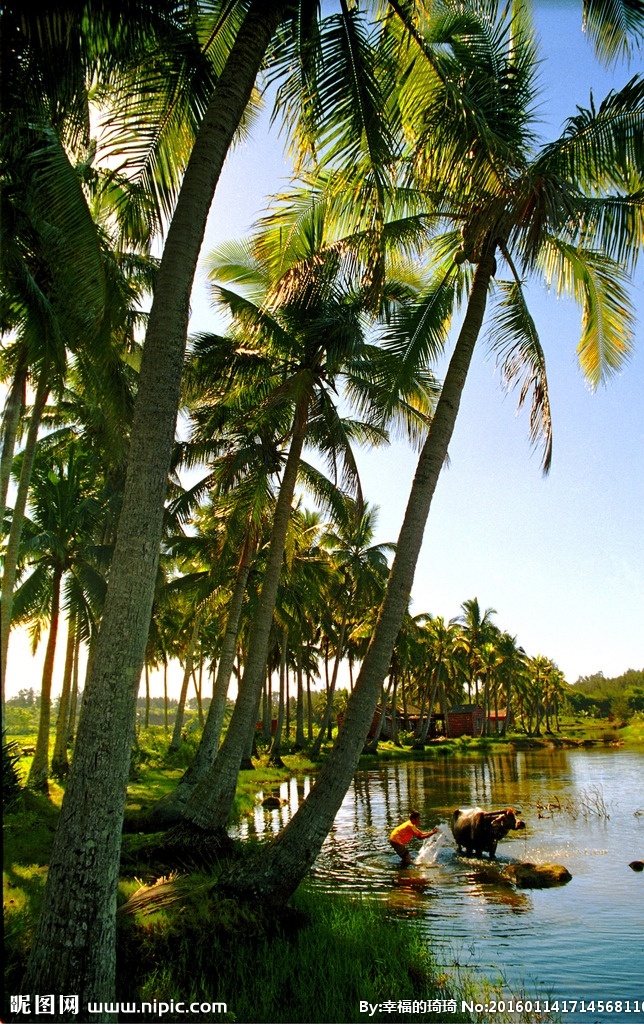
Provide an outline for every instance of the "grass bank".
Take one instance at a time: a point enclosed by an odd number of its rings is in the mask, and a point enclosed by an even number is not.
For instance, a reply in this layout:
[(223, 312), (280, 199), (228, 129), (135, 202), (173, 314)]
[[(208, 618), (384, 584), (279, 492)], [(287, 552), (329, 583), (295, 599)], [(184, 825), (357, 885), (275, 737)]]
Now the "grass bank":
[[(409, 922), (388, 917), (385, 905), (373, 899), (319, 892), (302, 886), (287, 907), (269, 908), (236, 901), (221, 894), (217, 886), (217, 871), (170, 876), (146, 888), (138, 879), (147, 873), (145, 863), (132, 863), (123, 871), (119, 887), (117, 999), (133, 1006), (151, 1005), (141, 1012), (122, 1015), (122, 1020), (272, 1022), (410, 1021), (412, 1005), (428, 1008), (431, 1001), (452, 999), (447, 976), (436, 966), (426, 941)], [(47, 797), (26, 792), (5, 818), (5, 993), (20, 993), (20, 985), (40, 907), (58, 809)], [(225, 1004), (227, 1008), (187, 1014), (178, 1010), (178, 1004)], [(238, 849), (239, 872), (244, 872), (244, 848)], [(367, 1001), (377, 1008), (371, 1016), (360, 1008)], [(450, 1021), (466, 1020), (460, 1013), (449, 1012)], [(169, 1004), (165, 1012), (158, 1012), (162, 1003)]]
[[(207, 876), (176, 879), (177, 901), (155, 911), (153, 906), (137, 911), (120, 930), (120, 999), (138, 1002), (226, 1002), (228, 1012), (200, 1015), (199, 1020), (232, 1020), (240, 1022), (329, 1022), (410, 1020), (411, 1003), (428, 1006), (431, 1000), (447, 1000), (452, 997), (446, 977), (436, 966), (424, 941), (408, 923), (387, 918), (384, 906), (373, 901), (315, 892), (301, 886), (288, 908), (276, 912), (242, 905), (218, 896), (216, 887)], [(377, 1008), (371, 1018), (359, 1005), (367, 1001)], [(185, 1016), (169, 1012), (163, 1020), (185, 1020)], [(450, 1013), (450, 1020), (466, 1020), (460, 1013)], [(137, 965), (136, 983), (132, 977), (132, 963)]]

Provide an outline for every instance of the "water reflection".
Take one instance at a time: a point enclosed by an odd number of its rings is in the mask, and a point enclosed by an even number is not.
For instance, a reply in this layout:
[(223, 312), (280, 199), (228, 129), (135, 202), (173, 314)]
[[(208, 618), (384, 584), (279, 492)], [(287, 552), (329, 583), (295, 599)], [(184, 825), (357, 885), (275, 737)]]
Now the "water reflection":
[[(504, 976), (504, 989), (534, 998), (639, 1000), (644, 1007), (642, 940), (644, 921), (644, 875), (629, 870), (629, 862), (644, 859), (643, 755), (625, 750), (554, 750), (513, 752), (485, 757), (440, 758), (430, 762), (381, 765), (358, 773), (313, 870), (311, 883), (322, 889), (359, 892), (384, 901), (392, 914), (412, 918), (444, 965), (464, 965), (494, 979)], [(527, 826), (523, 832), (512, 833), (499, 844), (496, 862), (458, 856), (448, 826), (455, 807), (477, 806), (519, 807)], [(388, 844), (388, 833), (415, 806), (421, 811), (423, 828), (439, 827), (446, 838), (433, 863), (403, 868)], [(500, 869), (510, 861), (563, 863), (574, 877), (565, 888), (549, 890), (519, 890), (500, 877)], [(280, 786), (281, 807), (271, 812), (259, 806), (240, 834), (269, 838), (287, 822), (310, 790), (313, 780), (309, 778), (298, 784), (293, 780)], [(601, 1022), (626, 1019), (604, 1011)], [(644, 1018), (644, 1012), (628, 1016), (629, 1023)], [(576, 1019), (591, 1024), (587, 1014)]]

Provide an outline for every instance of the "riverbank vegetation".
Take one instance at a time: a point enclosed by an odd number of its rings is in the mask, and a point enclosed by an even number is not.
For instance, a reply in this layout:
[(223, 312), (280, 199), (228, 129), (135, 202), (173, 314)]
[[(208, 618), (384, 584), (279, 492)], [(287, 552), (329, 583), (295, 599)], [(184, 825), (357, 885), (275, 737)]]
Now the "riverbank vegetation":
[[(471, 596), (450, 620), (409, 612), (412, 583), (435, 490), (446, 460), (473, 354), (488, 332), (503, 383), (530, 407), (530, 437), (547, 472), (552, 456), (552, 419), (544, 353), (528, 306), (527, 280), (572, 298), (581, 309), (580, 370), (593, 388), (622, 368), (632, 348), (635, 313), (628, 291), (643, 242), (644, 79), (637, 77), (572, 115), (561, 136), (546, 143), (537, 130), (539, 52), (528, 3), (509, 8), (477, 0), (439, 5), (340, 4), (337, 10), (279, 0), (187, 5), (134, 3), (126, 19), (106, 3), (69, 4), (57, 15), (3, 6), (3, 261), (2, 378), (7, 384), (0, 482), (4, 543), (0, 648), (4, 678), (11, 670), (10, 630), (22, 626), (47, 647), (39, 686), (25, 686), (3, 725), (3, 738), (31, 736), (3, 753), (13, 791), (22, 766), (30, 793), (7, 792), (8, 801), (40, 795), (48, 808), (35, 832), (53, 845), (29, 877), (38, 911), (21, 992), (76, 992), (82, 1006), (116, 995), (115, 905), (125, 824), (153, 834), (158, 869), (209, 868), (226, 899), (271, 908), (267, 920), (282, 918), (328, 834), (360, 759), (389, 742), (395, 750), (463, 750), (469, 723), (484, 743), (558, 736), (566, 687), (563, 673), (545, 653), (529, 653)], [(209, 212), (228, 150), (253, 121), (260, 72), (277, 85), (275, 111), (295, 158), (294, 180), (249, 235), (208, 253), (206, 273), (224, 333), (188, 337), (190, 297)], [(214, 868), (233, 853), (228, 824), (294, 755), (316, 766), (316, 784), (278, 837), (246, 852), (243, 871)], [(419, 458), (397, 542), (376, 543), (376, 514), (358, 479), (356, 445), (377, 448), (396, 436), (407, 439)], [(586, 20), (600, 55), (613, 61), (641, 43), (642, 19), (632, 14), (621, 33), (605, 11)], [(181, 664), (180, 696), (154, 733), (149, 671)], [(65, 643), (60, 699), (53, 700), (56, 650)], [(158, 925), (161, 946), (180, 919)], [(225, 931), (217, 900), (203, 903)]]
[[(128, 832), (124, 840), (119, 886), (117, 922), (117, 999), (130, 1003), (227, 1002), (228, 1012), (200, 1013), (200, 1021), (306, 1021), (314, 1006), (316, 1019), (331, 1022), (358, 1018), (360, 1002), (367, 1000), (377, 1007), (370, 1020), (410, 1020), (408, 1009), (383, 1009), (379, 1004), (456, 1000), (460, 986), (437, 965), (425, 938), (406, 921), (392, 919), (379, 901), (300, 888), (293, 901), (282, 907), (239, 901), (219, 890), (220, 863), (211, 863), (207, 871), (177, 871), (163, 862), (163, 846), (155, 846), (157, 837)], [(54, 785), (48, 797), (24, 788), (5, 808), (4, 855), (5, 988), (7, 992), (18, 992), (38, 916), (63, 790)], [(173, 769), (148, 765), (139, 781), (131, 783), (128, 792), (128, 824), (135, 827), (141, 802), (149, 804), (164, 773), (172, 777)], [(250, 773), (256, 806), (258, 784), (272, 790), (292, 772), (310, 770), (310, 765), (293, 757), (287, 769), (261, 768)], [(246, 845), (236, 843), (233, 856), (234, 871), (244, 874)], [(174, 1021), (183, 1017), (169, 1008), (159, 1019)], [(459, 999), (449, 1019), (464, 1020)], [(128, 1013), (127, 1019), (149, 1020), (145, 1014)], [(252, 788), (250, 780), (241, 780), (240, 790)], [(245, 803), (242, 791), (238, 807), (243, 815)]]

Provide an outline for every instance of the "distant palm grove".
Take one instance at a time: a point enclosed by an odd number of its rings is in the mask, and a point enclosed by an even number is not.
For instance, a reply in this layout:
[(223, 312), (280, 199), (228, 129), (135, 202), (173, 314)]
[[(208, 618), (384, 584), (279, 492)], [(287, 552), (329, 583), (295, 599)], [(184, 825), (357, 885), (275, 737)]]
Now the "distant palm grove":
[[(173, 843), (223, 856), (240, 767), (249, 763), (258, 726), (276, 764), (285, 736), (316, 758), (327, 744), (314, 787), (286, 828), (257, 851), (243, 877), (230, 872), (226, 892), (275, 903), (288, 900), (315, 860), (350, 784), (374, 721), (414, 708), (413, 742), (422, 747), (431, 734), (431, 717), (463, 703), (482, 706), (485, 732), (506, 730), (509, 718), (532, 736), (556, 728), (566, 680), (546, 652), (529, 655), (473, 596), (449, 620), (409, 611), (415, 567), (475, 346), (488, 345), (504, 383), (529, 409), (530, 438), (547, 473), (552, 459), (552, 424), (545, 356), (528, 303), (527, 287), (544, 286), (573, 299), (582, 311), (579, 368), (592, 388), (619, 372), (632, 348), (635, 321), (629, 286), (644, 242), (644, 76), (624, 74), (624, 86), (573, 110), (559, 137), (544, 141), (537, 129), (539, 53), (528, 0), (506, 6), (491, 0), (337, 0), (215, 0), (205, 3), (88, 0), (44, 6), (8, 2), (0, 11), (2, 48), (2, 351), (2, 675), (16, 691), (11, 631), (20, 626), (46, 646), (30, 787), (46, 791), (51, 776), (65, 780), (65, 793), (22, 993), (77, 992), (81, 1004), (115, 998), (116, 901), (125, 800), (138, 717), (149, 715), (149, 671), (182, 664), (181, 696), (165, 723), (171, 748), (181, 746), (188, 700), (204, 726), (191, 765), (153, 818)], [(207, 219), (227, 152), (252, 126), (266, 84), (293, 161), (293, 179), (248, 236), (202, 253)], [(361, 487), (356, 451), (386, 445), (392, 436), (406, 439), (419, 458), (398, 538), (375, 543), (377, 511)], [(630, 0), (580, 0), (579, 16), (600, 60), (615, 63), (637, 52), (644, 38), (643, 8)], [(224, 330), (188, 336), (191, 290), (200, 258)], [(64, 676), (53, 714), (52, 687), (56, 646), (65, 643)]]

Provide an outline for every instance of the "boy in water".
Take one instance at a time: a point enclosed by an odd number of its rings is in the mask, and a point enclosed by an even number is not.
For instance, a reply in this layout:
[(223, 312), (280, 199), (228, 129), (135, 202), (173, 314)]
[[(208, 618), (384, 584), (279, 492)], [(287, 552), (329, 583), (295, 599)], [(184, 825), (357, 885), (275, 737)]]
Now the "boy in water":
[(393, 829), (390, 835), (390, 842), (395, 851), (401, 858), (403, 866), (408, 866), (411, 862), (411, 856), (407, 846), (414, 837), (425, 839), (438, 832), (439, 828), (435, 828), (427, 832), (422, 831), (419, 827), (420, 819), (420, 813), (416, 810), (411, 810), (407, 820)]

